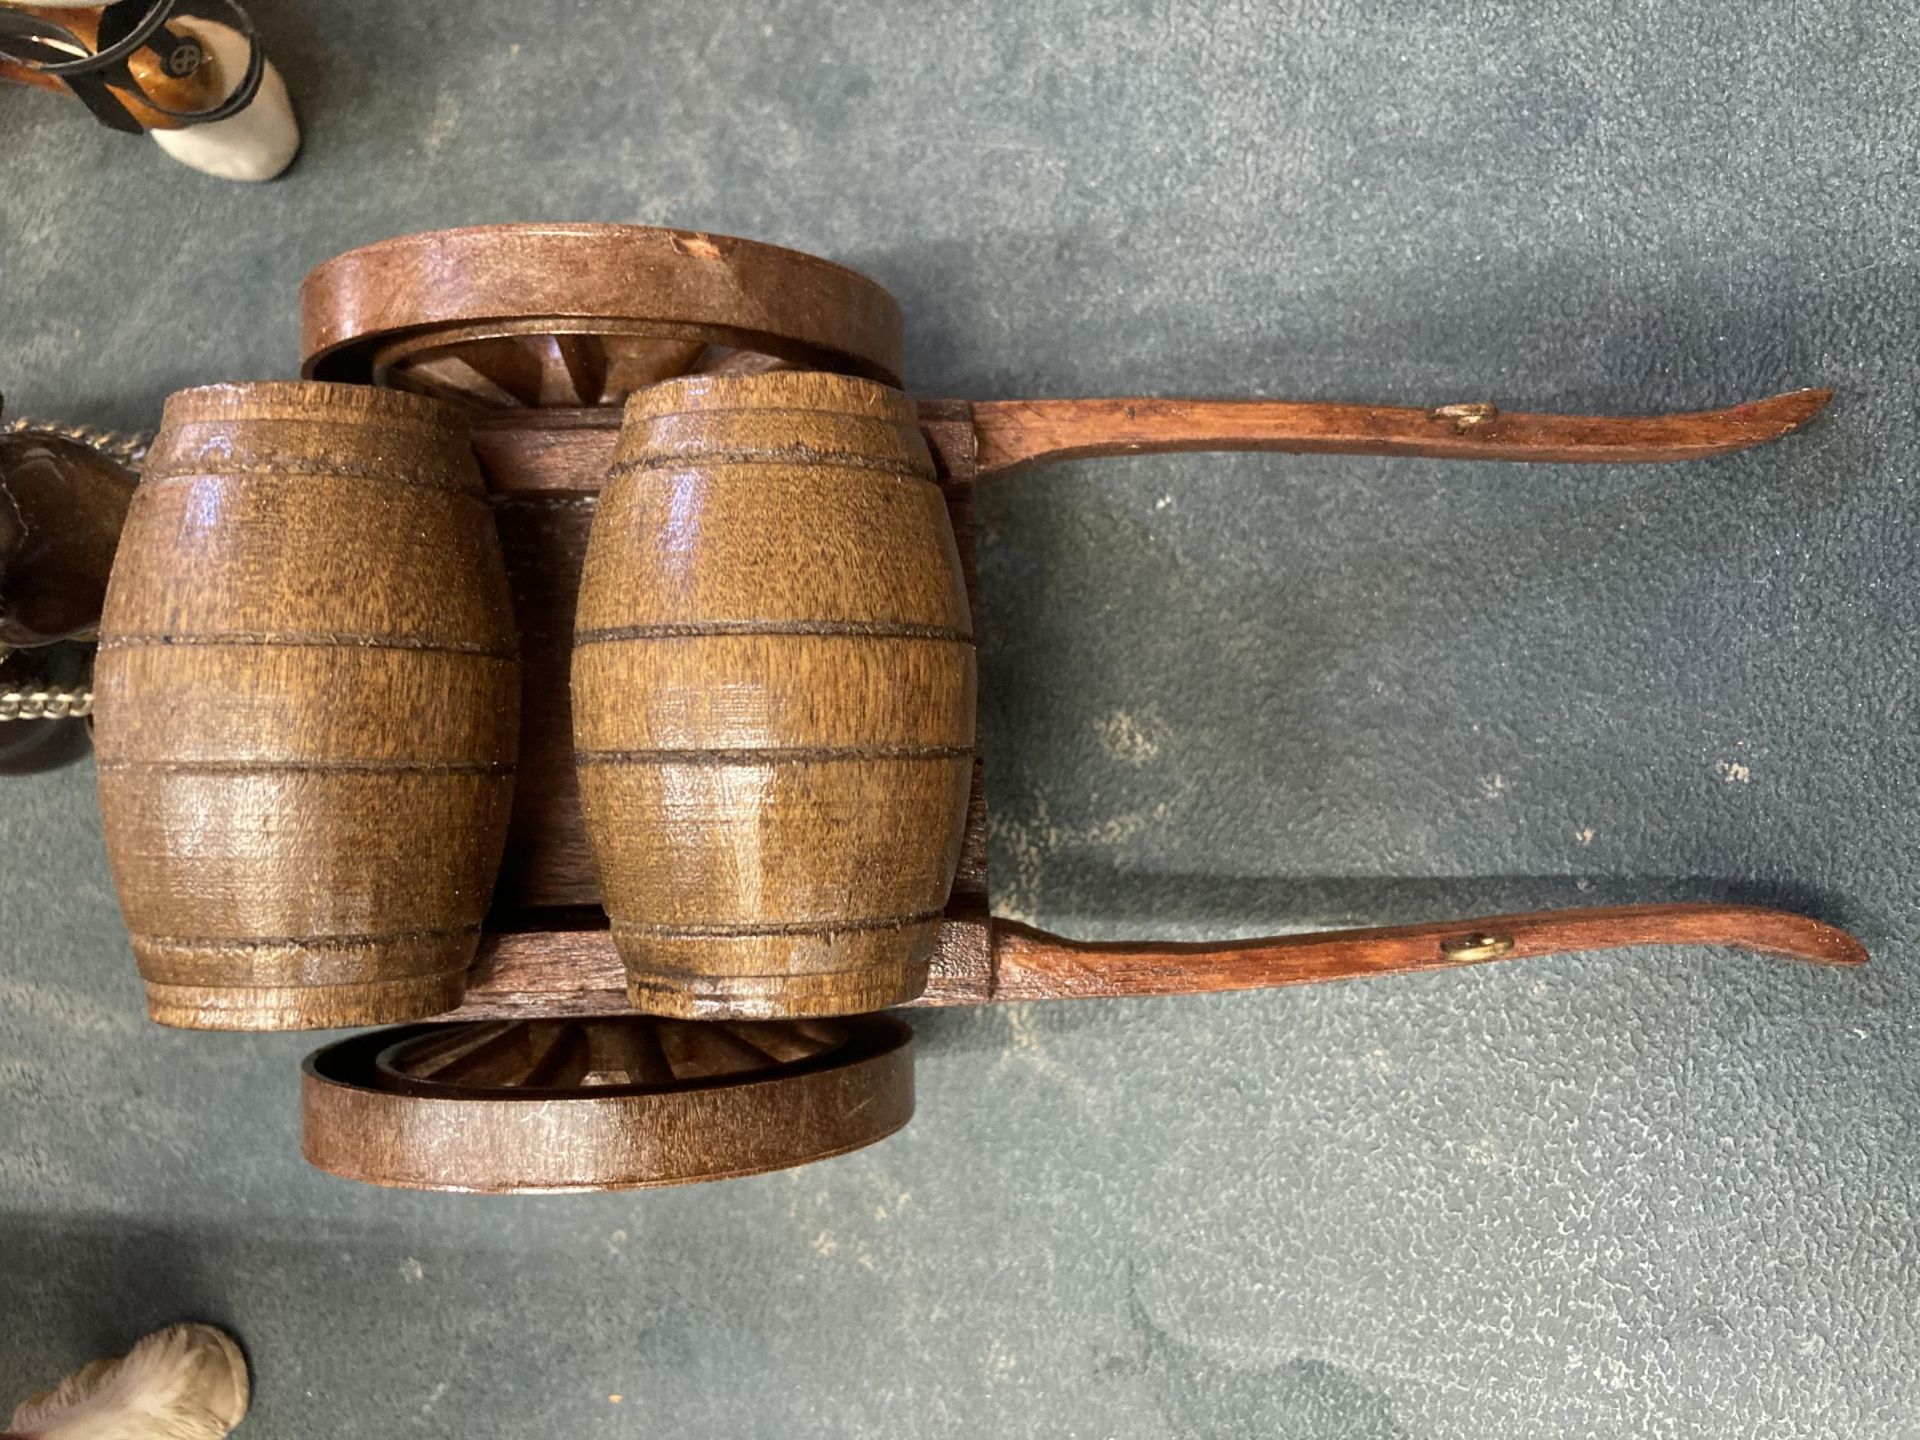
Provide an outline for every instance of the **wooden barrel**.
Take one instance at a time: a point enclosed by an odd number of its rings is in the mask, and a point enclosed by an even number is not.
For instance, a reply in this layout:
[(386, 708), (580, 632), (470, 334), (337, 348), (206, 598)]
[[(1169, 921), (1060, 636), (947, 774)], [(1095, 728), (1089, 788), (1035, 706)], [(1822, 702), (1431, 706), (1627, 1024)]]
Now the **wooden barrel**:
[(618, 450), (591, 534), (577, 614), (573, 671), (574, 734), (584, 816), (608, 913), (638, 1009), (683, 1018), (782, 1018), (860, 1013), (918, 996), (958, 860), (974, 747), (975, 661), (968, 601), (949, 517), (912, 404), (898, 391), (864, 380), (807, 371), (738, 377), (700, 376), (661, 383), (630, 398)]
[(459, 1003), (499, 864), (511, 800), (518, 721), (516, 642), (498, 539), (463, 420), (438, 402), (408, 394), (317, 382), (214, 386), (173, 395), (133, 501), (106, 597), (95, 683), (99, 786), (110, 860), (154, 1020), (199, 1029), (296, 1029), (380, 1023), (429, 1016)]

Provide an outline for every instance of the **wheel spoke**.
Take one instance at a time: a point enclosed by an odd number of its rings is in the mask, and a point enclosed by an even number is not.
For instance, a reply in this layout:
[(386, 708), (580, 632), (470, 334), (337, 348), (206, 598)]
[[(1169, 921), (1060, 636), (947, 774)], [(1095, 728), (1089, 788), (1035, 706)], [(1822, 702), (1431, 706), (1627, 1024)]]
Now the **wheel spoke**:
[(770, 1022), (718, 1022), (721, 1028), (736, 1041), (750, 1047), (771, 1061), (787, 1063), (808, 1058), (820, 1052), (823, 1047), (821, 1042), (792, 1023), (774, 1021)]
[(410, 362), (393, 370), (388, 377), (394, 387), (428, 395), (459, 407), (477, 407), (493, 409), (517, 408), (521, 401), (457, 355), (447, 354)]
[(642, 335), (610, 335), (605, 338), (606, 375), (600, 402), (608, 404), (623, 402), (632, 391), (684, 374), (708, 348), (701, 342)]
[(758, 1048), (739, 1039), (716, 1023), (662, 1019), (656, 1022), (662, 1047), (678, 1079), (705, 1078), (764, 1068), (769, 1057)]
[(790, 363), (760, 352), (712, 345), (692, 368), (691, 373), (747, 376), (800, 368)]
[(559, 1021), (536, 1027), (546, 1033), (546, 1046), (516, 1082), (521, 1088), (573, 1088), (581, 1085), (592, 1068), (592, 1050), (585, 1026), (573, 1021)]
[(445, 1033), (417, 1041), (406, 1050), (405, 1073), (418, 1080), (436, 1080), (476, 1051), (498, 1042), (525, 1022), (513, 1021), (499, 1021), (478, 1025), (455, 1025), (435, 1027)]
[(465, 341), (451, 352), (451, 358), (458, 359), (520, 405), (532, 407), (550, 403), (547, 399), (549, 368), (560, 369), (556, 356), (551, 355), (550, 337), (511, 335)]
[(676, 1077), (652, 1025), (642, 1020), (615, 1019), (592, 1023), (589, 1030), (593, 1052), (591, 1076), (606, 1076), (599, 1083), (621, 1083), (638, 1085), (671, 1083)]
[(603, 337), (589, 334), (560, 334), (549, 337), (556, 356), (566, 375), (571, 398), (560, 403), (584, 406), (596, 406), (603, 403), (607, 393), (608, 357)]

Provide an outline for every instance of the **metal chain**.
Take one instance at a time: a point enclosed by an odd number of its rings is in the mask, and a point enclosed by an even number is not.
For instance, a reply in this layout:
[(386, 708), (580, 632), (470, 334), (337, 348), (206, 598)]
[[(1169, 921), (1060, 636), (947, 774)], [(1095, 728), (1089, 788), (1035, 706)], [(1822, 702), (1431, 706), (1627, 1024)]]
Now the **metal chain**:
[(14, 433), (30, 430), (48, 432), (96, 449), (128, 468), (137, 468), (151, 446), (152, 436), (139, 432), (125, 433), (84, 426), (35, 421), (23, 417), (0, 423), (0, 433)]
[(0, 721), (76, 718), (84, 717), (92, 713), (93, 689), (89, 686), (57, 687), (27, 690), (13, 689), (0, 689)]

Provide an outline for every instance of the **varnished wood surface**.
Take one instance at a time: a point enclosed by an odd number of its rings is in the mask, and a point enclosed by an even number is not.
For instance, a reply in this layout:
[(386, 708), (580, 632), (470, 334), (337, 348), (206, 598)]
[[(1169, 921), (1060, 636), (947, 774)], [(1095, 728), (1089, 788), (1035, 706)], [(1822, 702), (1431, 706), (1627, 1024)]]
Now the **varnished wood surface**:
[(1703, 459), (1770, 442), (1806, 425), (1831, 401), (1833, 391), (1808, 388), (1722, 409), (1641, 417), (1508, 413), (1480, 403), (1419, 409), (1259, 400), (1206, 400), (1145, 398), (975, 402), (972, 409), (982, 479), (1037, 463), (1122, 455), (1234, 450), (1522, 461), (1641, 463)]
[(1808, 917), (1768, 908), (1739, 905), (1668, 904), (1545, 911), (1406, 926), (1305, 934), (1222, 943), (1077, 942), (1005, 920), (993, 922), (994, 981), (991, 999), (1010, 1001), (1209, 993), (1454, 968), (1470, 964), (1639, 946), (1725, 947), (1819, 964), (1845, 966), (1865, 963), (1866, 950), (1848, 933)]
[(624, 409), (561, 407), (529, 413), (520, 410), (472, 416), (472, 444), (495, 500), (527, 501), (558, 500), (596, 496), (604, 485), (614, 458)]
[[(958, 964), (940, 968), (916, 1006), (931, 1007), (1028, 1000), (1202, 994), (1452, 968), (1496, 961), (1644, 946), (1722, 947), (1816, 964), (1850, 967), (1867, 962), (1865, 947), (1843, 930), (1805, 916), (1764, 907), (1702, 903), (1604, 907), (1491, 916), (1391, 927), (1319, 932), (1223, 942), (1089, 942), (1072, 940), (1009, 921), (949, 917), (940, 944), (954, 947)], [(622, 970), (610, 938), (603, 929), (488, 934), (463, 1003), (449, 1018), (480, 1019), (533, 1014), (597, 1014), (626, 1008)], [(1479, 936), (1510, 943), (1498, 953), (1465, 956), (1442, 948)], [(972, 964), (970, 946), (990, 936), (991, 966), (983, 970)]]
[[(569, 669), (579, 580), (601, 483), (612, 461), (621, 412), (602, 409), (519, 412), (483, 418), (475, 424), (474, 446), (494, 497), (523, 651), (521, 773), (493, 929), (523, 929), (536, 922), (528, 912), (600, 906), (600, 894), (582, 824), (573, 754)], [(970, 420), (962, 402), (920, 402), (918, 418), (934, 459), (969, 596), (969, 615), (976, 613)], [(984, 785), (977, 762), (970, 797), (969, 821), (948, 912), (949, 918), (983, 916), (986, 908)], [(963, 946), (949, 933), (933, 954), (933, 984), (940, 985), (942, 963), (986, 973), (984, 931), (965, 930)]]
[(404, 334), (373, 349), (370, 369), (372, 382), (430, 395), (473, 410), (619, 406), (630, 393), (686, 374), (750, 374), (791, 367), (787, 361), (750, 347), (753, 339), (722, 328), (663, 326), (645, 321), (582, 320), (572, 317), (525, 317)]
[(615, 941), (627, 961), (631, 1002), (654, 1013), (731, 1019), (862, 1013), (918, 995), (958, 860), (973, 761), (975, 678), (969, 603), (945, 502), (912, 405), (896, 391), (859, 378), (787, 372), (667, 381), (633, 397), (589, 545), (575, 625), (572, 678), (575, 757), (585, 823)]
[[(1135, 454), (1236, 451), (1417, 456), (1471, 460), (1649, 463), (1709, 458), (1778, 440), (1811, 423), (1833, 398), (1831, 390), (1805, 389), (1719, 410), (1628, 418), (1498, 413), (1484, 424), (1439, 410), (1248, 400), (1178, 400), (1143, 397), (1108, 400), (918, 402), (923, 428), (941, 420), (950, 432), (941, 450), (954, 474), (989, 479), (1032, 464)], [(591, 494), (597, 490), (612, 458), (615, 436), (604, 417), (587, 410), (547, 412), (536, 425), (512, 415), (481, 419), (474, 437), (496, 492), (518, 496)]]
[[(579, 578), (599, 487), (612, 462), (621, 414), (603, 409), (509, 413), (477, 420), (473, 444), (493, 492), (524, 650), (525, 679), (520, 779), (496, 909), (482, 943), (472, 982), (491, 994), (522, 986), (518, 1000), (484, 1013), (596, 1014), (624, 1010), (628, 1004), (618, 962), (599, 910), (600, 894), (581, 820), (574, 763), (568, 668)], [(957, 873), (930, 960), (929, 994), (984, 996), (989, 982), (987, 848), (983, 768), (976, 759)], [(977, 610), (971, 499), (973, 431), (965, 402), (919, 402), (918, 419), (938, 471), (973, 615)], [(613, 966), (611, 988), (596, 989), (601, 957)]]
[[(1723, 947), (1817, 964), (1852, 967), (1868, 960), (1864, 947), (1845, 931), (1805, 916), (1763, 907), (1703, 903), (1607, 907), (1502, 915), (1410, 925), (1203, 943), (1075, 941), (1009, 921), (949, 918), (940, 943), (953, 946), (961, 963), (941, 970), (916, 1005), (930, 1007), (1044, 999), (1113, 998), (1212, 993), (1461, 967), (1465, 965), (1644, 946)], [(533, 1014), (596, 1014), (625, 1009), (624, 978), (610, 939), (603, 930), (488, 934), (462, 1006), (448, 1018), (477, 1019)], [(1464, 957), (1442, 947), (1478, 936), (1511, 942), (1499, 953)], [(970, 945), (979, 935), (990, 935), (991, 967), (984, 972), (970, 963)]]
[[(462, 1003), (439, 1018), (451, 1020), (490, 1019), (544, 1015), (585, 1016), (620, 1013), (631, 1009), (624, 970), (610, 932), (594, 918), (574, 912), (529, 912), (518, 919), (542, 928), (485, 932)], [(988, 1003), (993, 998), (992, 927), (980, 898), (956, 887), (929, 957), (930, 976), (922, 996), (905, 1004), (914, 1007)]]
[(485, 1025), (423, 1025), (364, 1033), (309, 1055), (302, 1076), (302, 1151), (310, 1163), (341, 1177), (393, 1187), (492, 1193), (599, 1191), (690, 1184), (801, 1165), (873, 1144), (907, 1124), (914, 1107), (912, 1032), (888, 1016), (763, 1023), (697, 1023), (639, 1017)]
[(419, 1018), (457, 1003), (497, 872), (512, 792), (517, 726), (516, 642), (501, 555), (463, 421), (436, 403), (394, 391), (302, 383), (206, 387), (172, 397), (135, 496), (107, 596), (95, 681), (99, 788), (110, 861), (155, 1020), (198, 1028), (307, 1028)]
[[(902, 319), (893, 298), (876, 282), (831, 262), (773, 245), (709, 233), (640, 226), (550, 223), (482, 226), (397, 237), (350, 251), (315, 268), (301, 286), (303, 373), (313, 378), (448, 386), (448, 393), (480, 406), (620, 403), (635, 387), (713, 363), (723, 371), (759, 358), (899, 383)], [(718, 351), (743, 352), (737, 363)]]

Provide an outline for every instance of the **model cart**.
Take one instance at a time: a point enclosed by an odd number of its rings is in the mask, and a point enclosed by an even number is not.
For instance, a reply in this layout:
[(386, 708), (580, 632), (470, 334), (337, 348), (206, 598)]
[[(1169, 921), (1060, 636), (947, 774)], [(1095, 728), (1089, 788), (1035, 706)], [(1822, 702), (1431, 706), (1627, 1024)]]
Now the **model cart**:
[(901, 317), (880, 286), (828, 262), (740, 239), (632, 226), (504, 226), (404, 237), (348, 253), (314, 270), (302, 290), (306, 382), (187, 391), (169, 403), (116, 557), (96, 665), (96, 735), (110, 855), (155, 1018), (200, 1029), (404, 1024), (329, 1044), (305, 1065), (304, 1150), (319, 1167), (376, 1183), (465, 1191), (586, 1190), (683, 1183), (798, 1165), (880, 1140), (912, 1115), (911, 1035), (891, 1008), (1243, 989), (1639, 945), (1723, 945), (1831, 965), (1861, 963), (1859, 943), (1819, 920), (1739, 903), (1602, 907), (1204, 945), (1076, 942), (991, 916), (975, 706), (972, 489), (1046, 459), (1211, 449), (1624, 463), (1706, 458), (1770, 441), (1810, 421), (1830, 396), (1807, 390), (1722, 410), (1633, 419), (1515, 414), (1482, 403), (1413, 409), (1235, 400), (910, 401), (900, 393)]

